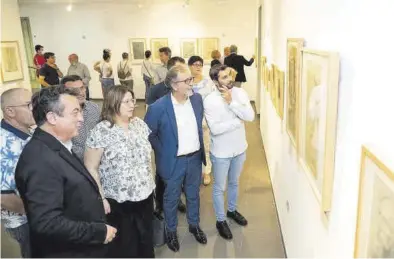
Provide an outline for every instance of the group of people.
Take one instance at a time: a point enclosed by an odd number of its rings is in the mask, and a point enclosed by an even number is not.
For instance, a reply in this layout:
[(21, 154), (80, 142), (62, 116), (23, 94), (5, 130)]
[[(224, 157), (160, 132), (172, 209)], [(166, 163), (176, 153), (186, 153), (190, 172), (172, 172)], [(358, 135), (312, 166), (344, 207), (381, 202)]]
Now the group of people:
[[(56, 85), (43, 88), (33, 96), (26, 89), (16, 88), (5, 91), (1, 96), (1, 107), (4, 117), (1, 123), (2, 142), (1, 147), (1, 205), (2, 221), (8, 233), (21, 244), (22, 257), (154, 257), (153, 232), (153, 222), (154, 203), (158, 212), (164, 212), (166, 244), (174, 252), (180, 249), (177, 231), (177, 210), (186, 211), (189, 230), (200, 244), (207, 244), (207, 238), (200, 226), (200, 183), (209, 184), (211, 170), (213, 175), (213, 197), (217, 231), (224, 239), (232, 239), (232, 234), (225, 218), (230, 218), (242, 226), (248, 225), (245, 217), (237, 211), (238, 182), (246, 156), (247, 143), (244, 122), (254, 120), (254, 112), (246, 92), (236, 84), (240, 72), (221, 63), (212, 65), (208, 76), (203, 75), (204, 60), (198, 56), (191, 56), (186, 67), (184, 58), (171, 56), (171, 50), (167, 46), (159, 52), (163, 64), (159, 72), (163, 81), (149, 88), (146, 99), (148, 106), (144, 121), (134, 116), (136, 100), (133, 92), (128, 85), (111, 85), (106, 87), (101, 113), (98, 105), (87, 99), (87, 84), (80, 75), (67, 75)], [(152, 170), (152, 149), (155, 156), (156, 182)], [(224, 194), (228, 187), (228, 203), (226, 212), (224, 202)], [(186, 199), (186, 208), (181, 202), (182, 191)], [(152, 84), (151, 77), (147, 77), (148, 83)]]

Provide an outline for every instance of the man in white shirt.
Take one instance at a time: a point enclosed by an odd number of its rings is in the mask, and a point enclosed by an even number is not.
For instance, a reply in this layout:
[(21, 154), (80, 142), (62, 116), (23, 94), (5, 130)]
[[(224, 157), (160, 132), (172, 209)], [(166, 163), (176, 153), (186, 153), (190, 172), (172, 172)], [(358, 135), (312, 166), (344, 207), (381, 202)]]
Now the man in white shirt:
[(155, 84), (159, 84), (159, 83), (164, 81), (166, 77), (168, 69), (167, 68), (167, 64), (170, 58), (172, 53), (170, 48), (168, 47), (163, 47), (159, 49), (159, 54), (160, 60), (162, 64), (158, 65), (155, 69)]
[(210, 157), (212, 164), (212, 170), (214, 175), (213, 196), (214, 207), (217, 221), (216, 226), (221, 236), (226, 239), (232, 239), (232, 234), (226, 221), (226, 217), (224, 207), (224, 193), (226, 189), (226, 181), (228, 181), (228, 204), (227, 217), (231, 218), (241, 226), (247, 226), (247, 220), (236, 210), (238, 194), (238, 182), (246, 156), (247, 145), (244, 121), (254, 121), (254, 112), (247, 94), (242, 88), (233, 88), (234, 84), (234, 80), (231, 74), (231, 68), (224, 65), (218, 65), (211, 68), (210, 75), (216, 86), (218, 88), (204, 99), (204, 112), (210, 131), (211, 140), (210, 151)]
[(119, 82), (120, 80), (121, 85), (126, 86), (129, 90), (133, 91), (133, 84), (132, 69), (132, 65), (130, 64), (129, 57), (128, 53), (124, 52), (122, 55), (122, 61), (120, 61), (117, 67)]

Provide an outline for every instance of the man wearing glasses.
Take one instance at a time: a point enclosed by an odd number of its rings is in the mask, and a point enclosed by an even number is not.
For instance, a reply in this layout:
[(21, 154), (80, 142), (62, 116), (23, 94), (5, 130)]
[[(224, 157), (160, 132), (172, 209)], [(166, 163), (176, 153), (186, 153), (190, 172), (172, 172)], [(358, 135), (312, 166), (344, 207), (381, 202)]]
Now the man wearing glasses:
[(31, 106), (31, 94), (27, 89), (19, 88), (16, 88), (5, 91), (1, 96), (1, 107), (4, 119), (1, 122), (1, 156), (2, 160), (1, 165), (1, 218), (6, 230), (20, 245), (22, 258), (31, 258), (30, 248), (29, 229), (22, 200), (16, 188), (15, 177), (15, 169), (20, 155), (25, 145), (30, 140), (30, 129), (35, 123), (32, 115)]
[(185, 192), (187, 208), (187, 219), (189, 226), (189, 232), (192, 233), (197, 241), (202, 244), (206, 244), (207, 240), (206, 236), (199, 226), (200, 218), (199, 219), (200, 198), (199, 193), (202, 174), (202, 164), (206, 165), (205, 152), (204, 153), (202, 122), (204, 113), (203, 108), (203, 102), (200, 94), (193, 94), (192, 88), (193, 84), (193, 79), (188, 68), (184, 65), (178, 65), (171, 68), (168, 72), (165, 80), (165, 84), (171, 87), (171, 92), (148, 107), (148, 109), (145, 120), (152, 132), (149, 136), (149, 140), (155, 152), (157, 172), (165, 182), (164, 201), (163, 205), (166, 224), (166, 239), (167, 245), (174, 253), (180, 249), (177, 233), (177, 207), (180, 199), (182, 184)]
[(65, 87), (78, 89), (79, 93), (77, 97), (82, 109), (84, 122), (79, 130), (79, 134), (72, 139), (72, 143), (73, 145), (72, 149), (77, 156), (83, 161), (84, 161), (85, 144), (90, 132), (97, 124), (99, 122), (100, 114), (99, 106), (91, 101), (86, 101), (86, 92), (87, 88), (84, 84), (81, 77), (77, 75), (70, 75), (65, 77), (60, 81)]

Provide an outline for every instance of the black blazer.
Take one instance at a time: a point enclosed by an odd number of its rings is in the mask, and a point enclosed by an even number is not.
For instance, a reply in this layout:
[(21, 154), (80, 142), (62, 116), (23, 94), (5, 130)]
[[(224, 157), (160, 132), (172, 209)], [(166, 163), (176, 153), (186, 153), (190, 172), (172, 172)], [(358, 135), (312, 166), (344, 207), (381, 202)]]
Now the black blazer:
[(217, 59), (213, 59), (211, 62), (211, 67), (215, 66), (216, 65), (221, 64), (221, 62)]
[(150, 90), (147, 99), (147, 104), (150, 105), (151, 105), (159, 99), (164, 96), (168, 93), (170, 92), (170, 88), (167, 87), (164, 82), (154, 85)]
[(56, 138), (37, 127), (33, 136), (22, 152), (16, 168), (16, 184), (24, 204), (30, 229), (30, 237), (32, 253), (32, 257), (102, 257), (106, 256), (107, 246), (103, 244), (106, 237), (105, 213), (98, 187), (95, 181), (79, 159), (68, 151)]
[(235, 69), (238, 72), (235, 79), (236, 82), (246, 82), (246, 78), (244, 70), (244, 66), (250, 66), (253, 64), (254, 60), (252, 57), (248, 62), (244, 57), (245, 56), (238, 55), (234, 53), (230, 54), (232, 55), (227, 56), (224, 60), (224, 64)]

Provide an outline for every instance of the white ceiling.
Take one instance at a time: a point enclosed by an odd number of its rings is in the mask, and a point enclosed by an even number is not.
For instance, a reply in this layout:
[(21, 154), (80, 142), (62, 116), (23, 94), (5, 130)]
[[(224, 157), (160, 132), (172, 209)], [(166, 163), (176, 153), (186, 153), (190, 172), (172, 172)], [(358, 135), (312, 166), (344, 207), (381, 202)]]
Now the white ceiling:
[(125, 4), (143, 4), (148, 5), (154, 3), (172, 3), (176, 2), (183, 3), (187, 3), (194, 4), (204, 2), (226, 2), (229, 0), (19, 0), (19, 4), (23, 5), (26, 4), (90, 4), (95, 3), (99, 4), (102, 3)]

